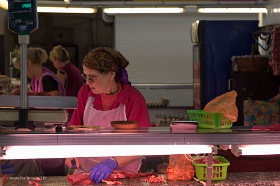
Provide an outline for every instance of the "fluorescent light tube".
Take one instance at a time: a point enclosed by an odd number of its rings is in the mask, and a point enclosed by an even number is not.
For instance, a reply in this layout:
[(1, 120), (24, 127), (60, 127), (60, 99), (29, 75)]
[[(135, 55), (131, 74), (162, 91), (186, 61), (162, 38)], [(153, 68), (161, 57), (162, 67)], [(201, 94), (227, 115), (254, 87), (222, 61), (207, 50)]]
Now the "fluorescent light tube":
[(280, 154), (280, 146), (279, 144), (275, 145), (277, 144), (268, 145), (270, 144), (266, 145), (232, 145), (231, 147), (231, 151), (234, 155), (238, 157), (238, 156), (243, 155), (267, 155)]
[(25, 159), (48, 158), (56, 158), (79, 157), (95, 157), (118, 156), (126, 156), (149, 155), (157, 155), (180, 154), (199, 154), (212, 153), (212, 147), (208, 145), (72, 145), (70, 146), (65, 145), (61, 146), (13, 146), (3, 147), (2, 151), (2, 155), (0, 159)]
[(0, 7), (6, 10), (8, 10), (8, 1), (6, 0), (0, 0)]
[(64, 0), (65, 3), (69, 5), (70, 3), (71, 5), (71, 0)]
[(267, 9), (265, 8), (200, 8), (199, 7), (198, 12), (203, 13), (267, 13)]
[(76, 8), (68, 7), (70, 8), (62, 7), (37, 7), (37, 11), (43, 13), (95, 13), (98, 11), (94, 8)]
[[(77, 8), (71, 7), (37, 7), (37, 11), (39, 12), (46, 13), (96, 13), (97, 11), (97, 9), (95, 8), (81, 8), (75, 7)], [(0, 0), (0, 7), (6, 10), (8, 10), (8, 1), (6, 0)], [(65, 0), (65, 3), (70, 4), (71, 2), (71, 0)]]
[(162, 8), (158, 7), (160, 8), (104, 8), (103, 11), (104, 13), (111, 14), (118, 14), (135, 13), (183, 13), (184, 11), (184, 9), (183, 8), (175, 7), (168, 7)]

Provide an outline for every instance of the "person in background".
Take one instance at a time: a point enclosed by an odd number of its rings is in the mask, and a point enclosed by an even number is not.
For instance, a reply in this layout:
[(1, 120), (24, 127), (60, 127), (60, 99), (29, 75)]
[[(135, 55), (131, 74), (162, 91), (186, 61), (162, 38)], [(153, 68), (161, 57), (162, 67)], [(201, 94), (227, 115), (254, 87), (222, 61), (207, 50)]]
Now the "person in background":
[[(65, 90), (62, 84), (59, 79), (55, 74), (55, 73), (45, 67), (42, 66), (47, 63), (48, 57), (48, 56), (47, 52), (43, 49), (38, 47), (36, 48), (30, 47), (32, 48), (28, 48), (27, 53), (27, 77), (31, 79), (30, 86), (32, 92), (44, 92), (52, 96), (64, 96), (66, 95)], [(14, 66), (15, 68), (20, 70), (21, 65), (20, 62), (20, 56), (18, 56), (14, 62)]]
[(53, 65), (57, 70), (57, 76), (61, 81), (65, 88), (66, 92), (66, 96), (72, 96), (77, 97), (79, 89), (81, 88), (84, 83), (84, 81), (80, 74), (81, 74), (80, 70), (74, 65), (70, 62), (70, 59), (68, 51), (60, 45), (53, 47), (49, 55), (49, 59), (53, 64)]
[[(66, 96), (70, 96), (77, 97), (79, 89), (81, 88), (84, 83), (84, 81), (82, 77), (81, 78), (81, 73), (79, 69), (74, 65), (70, 62), (70, 59), (68, 51), (63, 47), (60, 45), (53, 47), (49, 55), (49, 60), (52, 61), (53, 65), (56, 69), (57, 71), (56, 75), (61, 81), (66, 91)], [(74, 109), (67, 109), (68, 113), (68, 120), (65, 125), (67, 126), (68, 123), (73, 113)]]
[[(78, 96), (78, 107), (74, 112), (69, 124), (70, 125), (98, 126), (111, 127), (111, 121), (118, 120), (123, 120), (138, 121), (139, 127), (150, 127), (151, 125), (146, 102), (139, 90), (132, 86), (128, 79), (128, 75), (126, 69), (129, 63), (120, 52), (114, 49), (105, 47), (99, 47), (89, 52), (85, 57), (82, 64), (83, 68), (83, 73), (82, 77), (86, 80), (86, 84), (80, 89)], [(90, 171), (90, 179), (97, 184), (110, 175), (114, 169), (119, 169), (123, 171), (138, 172), (141, 165), (141, 156), (119, 157), (100, 157), (78, 158), (74, 158), (77, 167), (76, 172), (82, 170), (88, 172)], [(65, 163), (70, 169), (72, 166), (73, 158), (67, 158)]]
[[(38, 47), (36, 48), (30, 47), (27, 51), (27, 77), (31, 79), (30, 86), (32, 93), (47, 93), (43, 95), (58, 96), (66, 96), (65, 90), (61, 82), (54, 72), (43, 66), (47, 62), (48, 58), (47, 52), (43, 49)], [(50, 176), (58, 176), (65, 175), (64, 165), (65, 159), (63, 158), (56, 158), (52, 159), (47, 159), (25, 160), (14, 160), (15, 167), (17, 171), (16, 176), (36, 176), (39, 171), (39, 175)], [(14, 63), (14, 67), (20, 70), (21, 65), (20, 62), (20, 56), (18, 56)], [(30, 165), (35, 164), (35, 167)]]

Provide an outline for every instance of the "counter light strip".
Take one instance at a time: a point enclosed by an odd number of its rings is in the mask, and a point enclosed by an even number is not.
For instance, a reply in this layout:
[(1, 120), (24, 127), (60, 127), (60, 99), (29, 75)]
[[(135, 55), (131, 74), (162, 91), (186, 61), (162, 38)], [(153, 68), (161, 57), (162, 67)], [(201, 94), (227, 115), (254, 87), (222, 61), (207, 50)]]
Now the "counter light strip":
[(267, 155), (280, 154), (280, 145), (278, 144), (267, 144), (263, 145), (232, 145), (231, 147), (231, 151), (234, 155), (238, 157), (238, 156), (243, 155)]
[(210, 145), (75, 145), (67, 146), (8, 146), (3, 148), (4, 150), (2, 153), (6, 154), (0, 157), (0, 159), (21, 159), (44, 158), (56, 158), (79, 157), (95, 157), (118, 156), (123, 156), (146, 155), (157, 155), (180, 154), (197, 154), (212, 153), (212, 149)]

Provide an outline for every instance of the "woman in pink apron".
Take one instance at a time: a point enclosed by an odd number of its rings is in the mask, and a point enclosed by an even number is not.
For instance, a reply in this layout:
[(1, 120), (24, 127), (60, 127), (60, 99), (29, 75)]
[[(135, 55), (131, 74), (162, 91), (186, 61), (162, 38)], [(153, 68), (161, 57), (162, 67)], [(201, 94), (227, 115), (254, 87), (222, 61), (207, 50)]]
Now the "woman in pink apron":
[[(44, 92), (52, 96), (64, 96), (66, 95), (65, 90), (61, 82), (54, 72), (53, 72), (47, 68), (43, 67), (43, 65), (47, 63), (48, 57), (48, 55), (44, 49), (37, 47), (38, 48), (29, 47), (27, 51), (27, 77), (31, 79), (30, 87), (32, 92)], [(14, 64), (15, 69), (20, 69), (21, 66), (20, 61), (20, 56), (18, 56)]]
[[(110, 48), (104, 47), (99, 47), (89, 52), (85, 57), (83, 61), (83, 70), (84, 74), (81, 76), (86, 80), (86, 84), (80, 89), (78, 96), (78, 107), (74, 112), (68, 126), (74, 125), (95, 126), (111, 127), (111, 121), (118, 120), (129, 120), (138, 121), (139, 127), (150, 127), (151, 125), (145, 99), (138, 89), (132, 86), (128, 80), (127, 72), (125, 69), (129, 63), (119, 51)], [(75, 158), (77, 167), (82, 170), (91, 172), (90, 177), (91, 180), (96, 183), (100, 183), (102, 179), (106, 179), (112, 172), (115, 169), (132, 172), (138, 172), (141, 165), (141, 156), (134, 157), (99, 157)], [(71, 161), (74, 159), (68, 158), (65, 163), (68, 167), (72, 166)]]

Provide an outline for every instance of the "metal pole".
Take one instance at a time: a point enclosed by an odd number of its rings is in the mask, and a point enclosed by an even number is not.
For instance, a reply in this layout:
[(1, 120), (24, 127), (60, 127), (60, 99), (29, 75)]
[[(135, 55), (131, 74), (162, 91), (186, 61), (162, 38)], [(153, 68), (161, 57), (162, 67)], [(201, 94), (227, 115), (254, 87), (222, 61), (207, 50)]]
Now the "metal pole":
[(9, 53), (10, 55), (9, 54), (10, 58), (10, 62), (9, 66), (10, 74), (10, 78), (14, 77), (13, 76), (13, 70), (12, 57), (12, 52)]
[(213, 157), (213, 153), (209, 153), (208, 155), (207, 166), (207, 173), (206, 177), (207, 175), (206, 182), (206, 186), (211, 186), (212, 174), (213, 169), (212, 171)]
[(19, 128), (26, 128), (28, 120), (28, 112), (27, 107), (28, 109), (27, 94), (27, 44), (29, 44), (29, 35), (19, 35), (18, 38), (20, 46), (21, 56), (21, 72), (20, 77), (21, 81), (20, 92), (20, 101), (19, 120)]

